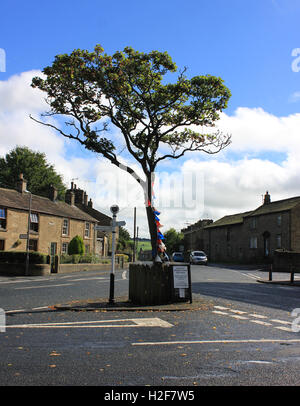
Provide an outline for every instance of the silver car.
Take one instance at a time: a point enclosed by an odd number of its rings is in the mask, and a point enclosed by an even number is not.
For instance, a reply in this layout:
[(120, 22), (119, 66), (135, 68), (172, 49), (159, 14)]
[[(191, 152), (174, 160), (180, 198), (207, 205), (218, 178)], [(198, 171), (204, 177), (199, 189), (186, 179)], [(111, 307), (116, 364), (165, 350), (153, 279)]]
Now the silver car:
[(207, 265), (208, 260), (206, 254), (202, 251), (192, 251), (190, 254), (190, 263), (193, 264), (200, 264)]

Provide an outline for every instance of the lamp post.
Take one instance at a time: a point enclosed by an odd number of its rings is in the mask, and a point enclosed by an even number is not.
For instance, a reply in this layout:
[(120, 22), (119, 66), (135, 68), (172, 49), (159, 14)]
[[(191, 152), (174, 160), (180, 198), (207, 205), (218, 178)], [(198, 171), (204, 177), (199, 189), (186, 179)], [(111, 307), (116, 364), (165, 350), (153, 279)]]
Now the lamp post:
[(29, 193), (29, 205), (28, 218), (27, 237), (26, 256), (26, 263), (25, 276), (28, 276), (29, 270), (29, 245), (30, 233), (31, 215), (32, 194), (30, 191), (26, 190), (24, 191), (27, 193)]
[(119, 207), (116, 205), (112, 205), (114, 206), (111, 206), (110, 210), (113, 215), (112, 222), (112, 249), (111, 264), (110, 283), (110, 287), (109, 304), (114, 304), (114, 287), (115, 267), (115, 250), (116, 232), (116, 228), (117, 224), (116, 220), (117, 214), (119, 211)]

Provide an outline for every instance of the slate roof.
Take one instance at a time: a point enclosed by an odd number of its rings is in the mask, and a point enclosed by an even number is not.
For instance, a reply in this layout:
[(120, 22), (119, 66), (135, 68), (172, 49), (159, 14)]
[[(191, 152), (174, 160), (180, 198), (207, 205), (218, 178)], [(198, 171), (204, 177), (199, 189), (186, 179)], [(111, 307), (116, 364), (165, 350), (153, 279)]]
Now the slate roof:
[(76, 203), (77, 206), (83, 211), (87, 213), (103, 225), (106, 226), (110, 226), (111, 224), (112, 218), (97, 210), (91, 207), (83, 205), (83, 204)]
[(256, 210), (236, 214), (225, 216), (209, 225), (203, 228), (211, 228), (239, 224), (243, 223), (245, 217), (251, 217), (286, 211), (290, 210), (299, 204), (300, 204), (300, 196), (296, 197), (285, 199), (264, 204), (255, 209)]
[[(32, 195), (32, 201), (31, 210), (38, 213), (51, 215), (61, 217), (65, 217), (80, 220), (94, 222), (99, 221), (93, 217), (89, 214), (79, 209), (78, 207), (69, 205), (69, 204), (62, 201), (53, 201), (48, 198), (42, 197), (43, 196)], [(23, 210), (28, 211), (29, 205), (29, 193), (21, 193), (13, 189), (8, 189), (0, 188), (0, 206), (8, 208)]]
[(255, 216), (285, 211), (290, 210), (300, 203), (300, 197), (298, 196), (299, 197), (295, 197), (277, 201), (272, 202), (268, 204), (265, 204), (259, 207), (255, 210), (250, 213), (249, 216)]
[(243, 223), (243, 218), (246, 216), (251, 214), (252, 212), (253, 211), (249, 211), (245, 212), (236, 214), (230, 215), (225, 216), (218, 220), (203, 228), (206, 228), (204, 229), (211, 228), (225, 226), (239, 224)]

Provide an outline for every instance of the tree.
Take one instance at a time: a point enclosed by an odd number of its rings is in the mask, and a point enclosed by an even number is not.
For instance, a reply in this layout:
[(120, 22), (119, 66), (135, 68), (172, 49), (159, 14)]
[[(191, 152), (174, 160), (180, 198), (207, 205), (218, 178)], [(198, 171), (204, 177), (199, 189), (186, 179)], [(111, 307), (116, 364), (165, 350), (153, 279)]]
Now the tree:
[(57, 174), (53, 166), (47, 163), (45, 153), (35, 152), (26, 147), (17, 146), (14, 150), (12, 150), (2, 158), (0, 158), (0, 187), (9, 188), (15, 188), (15, 186), (20, 174), (23, 173), (24, 177), (27, 181), (27, 189), (29, 190), (34, 194), (47, 197), (49, 196), (49, 188), (51, 184), (56, 187), (58, 191), (58, 199), (63, 199), (66, 188), (63, 182), (61, 175)]
[(120, 226), (119, 229), (119, 236), (117, 246), (117, 250), (120, 251), (131, 250), (133, 247), (133, 243), (131, 240), (129, 232), (124, 227)]
[(180, 251), (180, 246), (183, 246), (183, 233), (179, 232), (178, 232), (173, 228), (171, 228), (167, 231), (166, 231), (164, 235), (165, 239), (165, 243), (167, 250), (168, 253), (170, 254), (177, 251)]
[[(147, 53), (138, 52), (127, 46), (123, 52), (117, 51), (112, 56), (105, 54), (101, 46), (97, 45), (93, 52), (78, 49), (69, 54), (57, 55), (52, 65), (43, 70), (44, 78), (35, 77), (32, 82), (32, 86), (45, 92), (50, 110), (42, 115), (43, 120), (32, 118), (38, 122), (56, 129), (62, 135), (78, 142), (87, 149), (102, 155), (115, 165), (131, 174), (143, 188), (145, 197), (145, 204), (154, 259), (163, 246), (160, 240), (161, 236), (156, 217), (156, 210), (153, 206), (153, 192), (154, 174), (158, 164), (169, 158), (177, 159), (190, 151), (202, 151), (210, 154), (218, 152), (230, 143), (230, 135), (223, 135), (220, 131), (203, 133), (201, 127), (213, 127), (219, 118), (219, 113), (225, 108), (230, 97), (230, 92), (221, 79), (210, 75), (198, 76), (188, 79), (185, 75), (186, 69), (180, 72), (174, 83), (165, 83), (165, 77), (177, 71), (177, 67), (167, 52), (154, 51)], [(117, 151), (116, 143), (110, 134), (110, 125), (117, 128), (122, 134), (126, 150), (137, 161), (145, 175), (143, 180), (132, 168), (121, 164)], [(64, 123), (58, 125), (51, 122), (49, 118), (57, 115), (64, 118)]]
[(71, 255), (77, 255), (75, 254), (83, 255), (85, 252), (85, 248), (83, 238), (77, 235), (70, 241), (70, 242), (68, 246), (68, 254)]

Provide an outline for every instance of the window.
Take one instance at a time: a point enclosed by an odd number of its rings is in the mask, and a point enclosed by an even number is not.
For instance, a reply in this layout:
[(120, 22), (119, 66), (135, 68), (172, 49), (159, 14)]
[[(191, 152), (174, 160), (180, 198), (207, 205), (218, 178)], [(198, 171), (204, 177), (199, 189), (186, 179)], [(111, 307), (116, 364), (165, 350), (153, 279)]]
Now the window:
[(62, 243), (62, 247), (61, 252), (63, 254), (67, 254), (68, 250), (68, 243)]
[(226, 240), (229, 241), (230, 241), (230, 228), (227, 228), (226, 231)]
[(38, 240), (36, 239), (30, 239), (29, 242), (29, 251), (37, 251)]
[(84, 236), (86, 237), (90, 237), (90, 224), (89, 222), (85, 222), (85, 229)]
[(3, 240), (0, 240), (0, 251), (5, 249), (5, 240), (1, 239)]
[(38, 214), (34, 213), (31, 213), (30, 216), (30, 231), (33, 231), (38, 232), (39, 230), (39, 223)]
[(278, 249), (283, 247), (281, 247), (282, 243), (281, 238), (281, 234), (278, 234), (276, 237), (276, 245)]
[(250, 219), (250, 227), (251, 229), (255, 229), (257, 225), (257, 221), (256, 217), (254, 217)]
[(2, 208), (0, 208), (0, 229), (3, 228), (1, 229), (6, 229), (6, 209)]
[(63, 219), (63, 223), (62, 232), (63, 235), (68, 235), (69, 233), (69, 219)]
[(250, 248), (255, 249), (257, 248), (257, 237), (251, 237), (250, 240)]
[(277, 225), (280, 226), (281, 226), (282, 222), (282, 217), (283, 216), (279, 215), (277, 217)]

